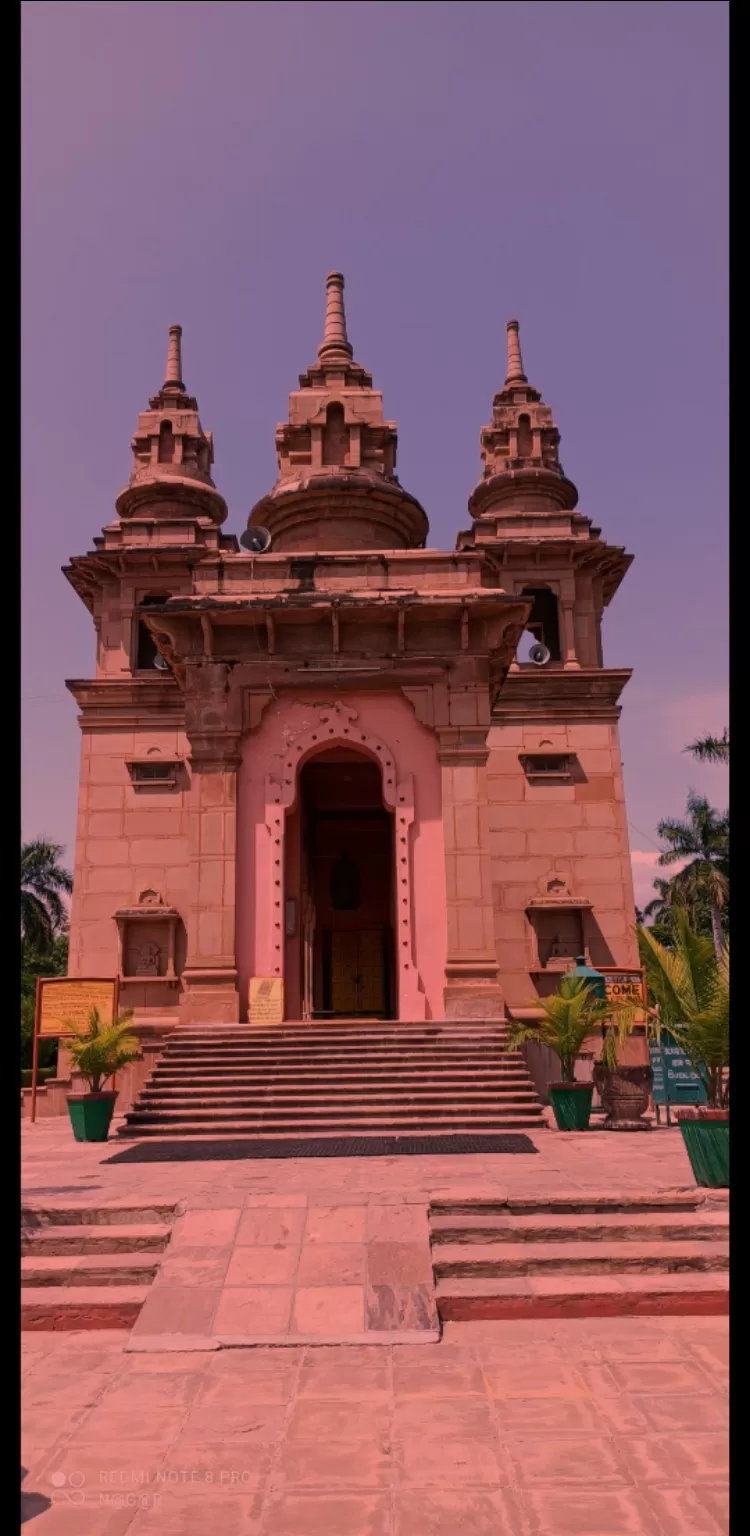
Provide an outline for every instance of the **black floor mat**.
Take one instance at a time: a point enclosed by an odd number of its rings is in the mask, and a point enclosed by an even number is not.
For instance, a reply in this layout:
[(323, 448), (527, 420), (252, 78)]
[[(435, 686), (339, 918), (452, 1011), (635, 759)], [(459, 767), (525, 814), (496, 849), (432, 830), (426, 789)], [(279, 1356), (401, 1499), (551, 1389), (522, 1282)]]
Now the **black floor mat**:
[(383, 1157), (482, 1153), (501, 1154), (536, 1154), (538, 1150), (526, 1134), (466, 1134), (460, 1135), (315, 1138), (280, 1140), (261, 1140), (234, 1138), (165, 1140), (157, 1139), (134, 1142), (104, 1161), (116, 1164), (129, 1163), (288, 1159), (299, 1158)]

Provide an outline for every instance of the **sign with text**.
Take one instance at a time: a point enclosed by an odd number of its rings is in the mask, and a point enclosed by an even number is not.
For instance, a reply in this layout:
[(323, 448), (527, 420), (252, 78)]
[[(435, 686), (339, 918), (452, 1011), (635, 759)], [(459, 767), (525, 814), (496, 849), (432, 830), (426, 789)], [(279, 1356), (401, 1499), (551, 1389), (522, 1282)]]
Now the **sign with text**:
[(605, 979), (607, 998), (614, 1001), (628, 1003), (638, 1006), (645, 1002), (645, 996), (643, 970), (636, 968), (618, 968), (602, 966), (598, 968)]
[(86, 1030), (91, 1009), (97, 1008), (103, 1022), (111, 1023), (115, 1015), (117, 1003), (117, 980), (113, 978), (77, 979), (56, 977), (39, 979), (39, 991), (37, 1009), (37, 1033), (43, 1038), (57, 1038), (72, 1034), (71, 1025), (80, 1030)]
[(284, 986), (282, 978), (251, 977), (249, 987), (249, 1023), (254, 1024), (281, 1024), (284, 1019)]
[(705, 1104), (707, 1096), (705, 1084), (698, 1073), (694, 1069), (684, 1051), (666, 1036), (662, 1036), (661, 1044), (650, 1044), (649, 1048), (654, 1077), (652, 1093), (655, 1105)]

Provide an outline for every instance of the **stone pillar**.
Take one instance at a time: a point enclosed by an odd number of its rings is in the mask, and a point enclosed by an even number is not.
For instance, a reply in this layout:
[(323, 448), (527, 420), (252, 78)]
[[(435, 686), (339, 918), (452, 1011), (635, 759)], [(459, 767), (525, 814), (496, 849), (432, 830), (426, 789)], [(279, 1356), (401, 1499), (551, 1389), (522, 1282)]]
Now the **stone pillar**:
[(239, 1022), (240, 1013), (236, 948), (237, 774), (240, 762), (240, 733), (232, 716), (239, 710), (239, 697), (229, 692), (227, 669), (219, 665), (202, 666), (186, 687), (186, 726), (191, 748), (191, 786), (189, 852), (190, 857), (186, 963), (182, 976), (184, 990), (180, 1008), (181, 1022)]
[(472, 727), (444, 727), (437, 730), (441, 771), (447, 895), (447, 952), (444, 996), (446, 1018), (496, 1018), (504, 1014), (494, 934), (486, 770), (488, 754), (485, 727)]
[(575, 624), (576, 592), (575, 577), (572, 576), (562, 582), (560, 603), (561, 623), (561, 648), (563, 660), (566, 669), (580, 669), (580, 663), (577, 652)]

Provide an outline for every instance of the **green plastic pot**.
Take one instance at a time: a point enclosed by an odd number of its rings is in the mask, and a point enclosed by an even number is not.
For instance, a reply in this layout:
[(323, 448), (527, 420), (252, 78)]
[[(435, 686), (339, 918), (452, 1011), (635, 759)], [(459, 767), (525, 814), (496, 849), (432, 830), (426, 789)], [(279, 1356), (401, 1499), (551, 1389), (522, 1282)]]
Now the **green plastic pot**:
[(549, 1093), (557, 1127), (560, 1131), (584, 1131), (588, 1129), (591, 1112), (593, 1093), (593, 1083), (557, 1083), (549, 1084)]
[(116, 1100), (116, 1092), (107, 1092), (71, 1095), (67, 1096), (68, 1110), (74, 1137), (78, 1142), (103, 1142), (107, 1140)]
[(695, 1180), (699, 1186), (711, 1188), (729, 1188), (729, 1110), (695, 1109), (681, 1109), (676, 1116)]

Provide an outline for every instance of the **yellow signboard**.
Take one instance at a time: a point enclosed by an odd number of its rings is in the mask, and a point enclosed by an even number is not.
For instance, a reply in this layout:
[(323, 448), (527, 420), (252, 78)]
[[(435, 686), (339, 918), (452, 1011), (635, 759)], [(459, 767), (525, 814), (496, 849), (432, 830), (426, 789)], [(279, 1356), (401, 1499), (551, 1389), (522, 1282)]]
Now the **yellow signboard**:
[(638, 1007), (645, 1003), (645, 992), (643, 970), (635, 968), (631, 969), (626, 968), (600, 967), (600, 972), (604, 977), (608, 999)]
[(284, 986), (282, 978), (251, 977), (249, 987), (249, 1023), (254, 1024), (281, 1024), (284, 1019)]
[(39, 994), (37, 1008), (37, 1032), (40, 1037), (51, 1038), (63, 1037), (71, 1034), (71, 1023), (78, 1029), (85, 1029), (88, 1024), (90, 1010), (97, 1007), (102, 1021), (110, 1023), (115, 1015), (117, 1004), (117, 980), (113, 978), (97, 979), (41, 978), (39, 982)]

